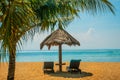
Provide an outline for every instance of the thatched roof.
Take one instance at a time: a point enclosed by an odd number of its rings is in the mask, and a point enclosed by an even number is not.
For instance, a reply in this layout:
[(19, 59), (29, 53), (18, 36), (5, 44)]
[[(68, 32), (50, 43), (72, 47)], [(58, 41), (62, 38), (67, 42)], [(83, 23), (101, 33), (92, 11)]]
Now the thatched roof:
[(40, 45), (40, 49), (42, 49), (44, 45), (47, 45), (50, 50), (51, 45), (52, 46), (64, 44), (71, 45), (69, 46), (74, 45), (79, 45), (80, 47), (80, 43), (67, 32), (66, 31), (62, 29), (59, 29), (57, 30), (52, 33), (47, 37), (46, 37)]

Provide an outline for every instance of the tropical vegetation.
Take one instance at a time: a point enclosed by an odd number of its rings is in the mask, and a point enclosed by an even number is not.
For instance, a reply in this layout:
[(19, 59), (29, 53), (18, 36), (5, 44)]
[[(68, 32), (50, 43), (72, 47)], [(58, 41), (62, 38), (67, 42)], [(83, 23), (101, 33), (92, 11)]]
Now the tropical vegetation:
[(58, 26), (55, 25), (59, 25), (59, 27), (63, 28), (73, 20), (75, 19), (73, 18), (79, 17), (79, 13), (84, 12), (86, 12), (94, 14), (103, 13), (107, 11), (109, 12), (109, 11), (113, 13), (114, 15), (114, 6), (107, 0), (0, 0), (0, 48), (1, 46), (0, 52), (1, 50), (0, 57), (0, 61), (5, 60), (3, 59), (7, 56), (5, 55), (9, 55), (9, 64), (7, 80), (14, 80), (15, 70), (16, 55), (16, 51), (21, 48), (22, 44), (24, 44), (24, 41), (26, 41), (33, 38), (35, 34), (41, 31), (51, 30), (55, 30), (53, 29)]

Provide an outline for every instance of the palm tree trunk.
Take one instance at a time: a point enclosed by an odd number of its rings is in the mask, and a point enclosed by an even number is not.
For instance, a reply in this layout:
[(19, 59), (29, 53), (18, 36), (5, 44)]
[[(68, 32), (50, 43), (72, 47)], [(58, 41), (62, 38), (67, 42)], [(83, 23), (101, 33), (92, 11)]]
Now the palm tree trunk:
[(7, 80), (14, 80), (15, 70), (15, 65), (16, 53), (16, 46), (14, 44), (14, 48), (13, 48), (8, 52), (10, 53), (9, 56), (9, 62), (8, 73)]

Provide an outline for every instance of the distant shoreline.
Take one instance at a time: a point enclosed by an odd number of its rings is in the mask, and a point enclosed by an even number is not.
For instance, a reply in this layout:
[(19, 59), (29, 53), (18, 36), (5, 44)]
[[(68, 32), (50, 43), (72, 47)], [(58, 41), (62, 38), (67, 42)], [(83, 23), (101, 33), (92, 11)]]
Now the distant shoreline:
[[(120, 50), (120, 49), (64, 49), (64, 47), (62, 51), (77, 51), (88, 50), (92, 50), (90, 51), (95, 50)], [(43, 50), (45, 49), (41, 50), (16, 50), (19, 51), (58, 51), (58, 49), (53, 50), (55, 49), (47, 50)]]

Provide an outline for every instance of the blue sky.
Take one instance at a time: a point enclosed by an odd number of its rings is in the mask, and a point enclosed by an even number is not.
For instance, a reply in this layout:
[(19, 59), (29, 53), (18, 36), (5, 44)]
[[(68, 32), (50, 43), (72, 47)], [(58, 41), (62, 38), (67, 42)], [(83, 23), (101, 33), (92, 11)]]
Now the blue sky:
[[(110, 0), (115, 7), (115, 15), (111, 14), (113, 13), (107, 12), (103, 14), (99, 14), (92, 16), (94, 15), (84, 13), (80, 13), (80, 18), (81, 19), (77, 18), (71, 23), (70, 23), (66, 29), (67, 32), (69, 33), (80, 42), (81, 46), (70, 46), (72, 47), (65, 45), (63, 45), (64, 49), (75, 49), (73, 50), (80, 49), (120, 49), (120, 0)], [(51, 33), (49, 32), (44, 32), (46, 33), (36, 34), (35, 36), (33, 40), (34, 41), (28, 41), (28, 42), (23, 44), (22, 50), (41, 50), (39, 49), (41, 41)], [(53, 49), (57, 50), (59, 48), (57, 47), (51, 47), (51, 49)], [(47, 50), (47, 47), (44, 47), (43, 50)]]

